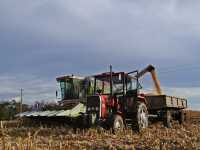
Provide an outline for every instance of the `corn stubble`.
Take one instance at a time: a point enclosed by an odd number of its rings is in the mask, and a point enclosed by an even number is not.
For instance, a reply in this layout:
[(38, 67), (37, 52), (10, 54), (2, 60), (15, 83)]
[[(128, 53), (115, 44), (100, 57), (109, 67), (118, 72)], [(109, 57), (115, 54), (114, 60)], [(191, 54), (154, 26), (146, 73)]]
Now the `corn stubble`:
[(137, 149), (153, 149), (157, 150), (174, 149), (200, 149), (200, 124), (189, 124), (181, 125), (175, 124), (172, 129), (168, 129), (164, 127), (160, 123), (152, 125), (140, 133), (137, 133), (133, 131), (128, 129), (120, 133), (112, 134), (111, 131), (106, 131), (100, 128), (85, 130), (74, 130), (70, 128), (58, 127), (51, 128), (43, 127), (31, 127), (27, 128), (23, 127), (19, 128), (1, 128), (0, 139), (0, 149), (5, 150), (49, 150), (84, 149), (110, 149), (112, 150), (119, 149), (123, 150), (124, 149), (132, 150)]

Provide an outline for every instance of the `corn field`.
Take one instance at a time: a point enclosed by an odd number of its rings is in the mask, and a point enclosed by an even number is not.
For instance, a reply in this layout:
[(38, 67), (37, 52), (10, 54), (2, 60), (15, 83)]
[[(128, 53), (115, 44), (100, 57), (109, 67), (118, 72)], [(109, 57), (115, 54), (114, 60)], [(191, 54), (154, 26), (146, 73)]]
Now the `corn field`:
[(185, 124), (183, 125), (175, 124), (172, 129), (165, 128), (162, 124), (158, 123), (151, 126), (140, 133), (135, 132), (130, 129), (128, 129), (120, 133), (112, 134), (112, 132), (99, 128), (84, 130), (74, 130), (68, 127), (55, 127), (51, 128), (47, 127), (6, 127), (1, 124), (0, 143), (0, 149), (5, 150), (65, 150), (72, 149), (78, 150), (97, 149), (101, 150), (107, 149), (116, 150), (121, 150), (128, 149), (126, 150), (143, 149), (165, 150), (168, 149), (178, 149), (182, 150), (187, 149), (200, 149), (200, 124)]

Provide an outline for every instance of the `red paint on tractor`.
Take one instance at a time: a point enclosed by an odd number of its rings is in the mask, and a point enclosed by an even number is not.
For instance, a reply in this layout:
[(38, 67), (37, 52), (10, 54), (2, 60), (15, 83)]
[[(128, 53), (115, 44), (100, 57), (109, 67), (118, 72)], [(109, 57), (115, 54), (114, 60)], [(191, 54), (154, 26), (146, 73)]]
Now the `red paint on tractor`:
[(147, 104), (145, 97), (146, 96), (142, 93), (138, 95), (139, 102), (140, 101), (144, 103)]
[(107, 109), (107, 102), (108, 96), (106, 95), (101, 95), (101, 109), (100, 107), (101, 111), (101, 116), (102, 118), (106, 118), (108, 114)]

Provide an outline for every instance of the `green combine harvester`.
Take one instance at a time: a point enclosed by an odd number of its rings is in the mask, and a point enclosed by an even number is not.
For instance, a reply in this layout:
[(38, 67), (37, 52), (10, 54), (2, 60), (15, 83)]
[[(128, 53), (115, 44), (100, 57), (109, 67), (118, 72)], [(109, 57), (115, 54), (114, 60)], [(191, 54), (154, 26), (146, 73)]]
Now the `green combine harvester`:
[[(63, 120), (60, 122), (67, 121), (70, 123), (74, 120), (80, 119), (82, 115), (82, 114), (86, 112), (86, 107), (85, 105), (87, 96), (92, 95), (93, 91), (94, 82), (92, 78), (86, 77), (80, 77), (72, 75), (70, 76), (63, 76), (59, 77), (56, 79), (60, 86), (61, 99), (56, 106), (54, 110), (54, 108), (50, 110), (46, 109), (47, 110), (40, 110), (28, 112), (24, 112), (16, 115), (18, 116), (16, 117), (27, 118), (33, 121), (40, 121), (49, 122), (47, 121), (55, 122), (58, 120)], [(56, 98), (58, 95), (56, 91), (56, 93)]]

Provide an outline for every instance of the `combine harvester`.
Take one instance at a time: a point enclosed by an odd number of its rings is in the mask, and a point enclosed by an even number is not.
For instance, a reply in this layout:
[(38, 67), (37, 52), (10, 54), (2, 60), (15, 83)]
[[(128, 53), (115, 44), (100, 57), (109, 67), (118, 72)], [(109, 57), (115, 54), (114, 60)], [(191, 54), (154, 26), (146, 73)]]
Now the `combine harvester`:
[[(85, 113), (86, 109), (85, 105), (86, 101), (86, 97), (92, 93), (93, 93), (92, 88), (93, 84), (93, 80), (91, 78), (87, 77), (80, 77), (72, 75), (70, 76), (63, 76), (59, 77), (56, 79), (57, 81), (60, 85), (61, 101), (58, 101), (58, 106), (56, 106), (55, 110), (42, 110), (38, 111), (24, 112), (20, 114), (17, 115), (17, 117), (22, 117), (37, 123), (60, 123), (64, 122), (70, 124), (71, 124), (79, 120), (82, 115), (82, 113)], [(58, 96), (58, 92), (56, 90), (56, 97)]]
[[(83, 77), (67, 76), (57, 78), (57, 80), (60, 84), (62, 99), (59, 103), (60, 107), (60, 110), (49, 111), (25, 112), (19, 115), (19, 116), (32, 119), (49, 120), (55, 121), (56, 119), (69, 120), (77, 124), (76, 120), (80, 121), (79, 127), (90, 127), (94, 125), (99, 125), (103, 127), (114, 131), (123, 129), (128, 126), (131, 125), (133, 129), (141, 130), (144, 128), (148, 127), (150, 117), (158, 120), (162, 120), (165, 126), (170, 127), (172, 126), (172, 120), (178, 120), (181, 124), (185, 119), (185, 111), (183, 111), (187, 106), (187, 99), (169, 96), (162, 93), (155, 69), (152, 65), (150, 65), (141, 71), (136, 70), (127, 73), (125, 72), (112, 72), (112, 65), (110, 68), (110, 72), (107, 72), (84, 78)], [(150, 73), (156, 90), (156, 93), (150, 95), (141, 92), (142, 86), (138, 80), (148, 73)]]

